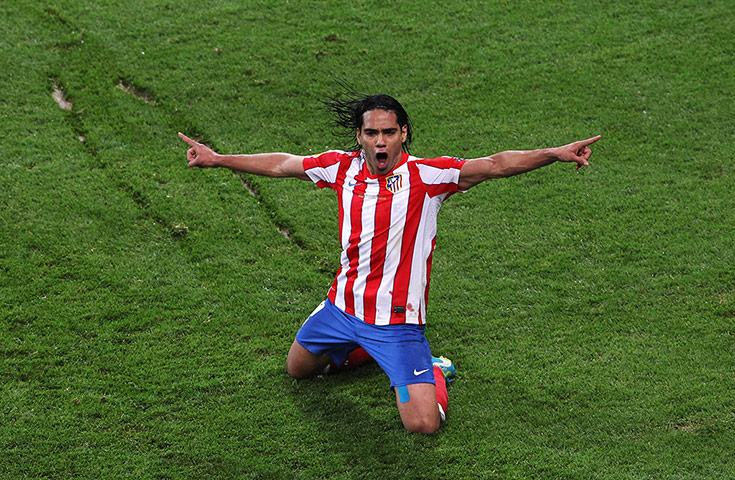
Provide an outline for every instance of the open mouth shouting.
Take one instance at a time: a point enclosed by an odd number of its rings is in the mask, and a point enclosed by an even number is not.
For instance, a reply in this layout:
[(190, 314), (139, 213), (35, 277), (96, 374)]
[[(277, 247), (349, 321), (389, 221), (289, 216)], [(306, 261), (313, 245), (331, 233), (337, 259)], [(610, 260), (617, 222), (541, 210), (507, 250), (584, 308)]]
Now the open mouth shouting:
[(381, 170), (386, 168), (388, 160), (388, 154), (385, 152), (378, 152), (375, 157), (377, 162), (378, 166)]

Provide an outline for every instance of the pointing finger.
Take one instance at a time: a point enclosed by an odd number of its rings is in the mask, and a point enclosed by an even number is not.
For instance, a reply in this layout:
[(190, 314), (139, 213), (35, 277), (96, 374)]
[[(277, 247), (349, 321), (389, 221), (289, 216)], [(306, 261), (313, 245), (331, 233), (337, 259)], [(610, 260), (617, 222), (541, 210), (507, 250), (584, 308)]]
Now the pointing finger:
[(584, 147), (585, 147), (594, 143), (601, 139), (601, 135), (597, 135), (597, 136), (578, 142), (579, 143)]
[(199, 143), (191, 139), (179, 131), (178, 135), (182, 140), (192, 147), (196, 147), (201, 145)]

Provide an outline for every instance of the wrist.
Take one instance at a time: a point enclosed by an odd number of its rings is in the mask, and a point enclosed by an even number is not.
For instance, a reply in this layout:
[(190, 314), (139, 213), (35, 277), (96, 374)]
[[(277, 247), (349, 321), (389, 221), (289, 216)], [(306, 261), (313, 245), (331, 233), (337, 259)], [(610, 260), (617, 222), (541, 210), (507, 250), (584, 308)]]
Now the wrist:
[(564, 150), (560, 147), (551, 147), (546, 149), (546, 157), (550, 163), (558, 162), (562, 162), (566, 161), (564, 158)]
[(211, 167), (216, 168), (221, 167), (225, 167), (226, 165), (226, 155), (224, 155), (214, 152), (211, 161)]
[(551, 147), (542, 149), (542, 154), (544, 159), (551, 163), (555, 162), (560, 160), (558, 148), (554, 147)]

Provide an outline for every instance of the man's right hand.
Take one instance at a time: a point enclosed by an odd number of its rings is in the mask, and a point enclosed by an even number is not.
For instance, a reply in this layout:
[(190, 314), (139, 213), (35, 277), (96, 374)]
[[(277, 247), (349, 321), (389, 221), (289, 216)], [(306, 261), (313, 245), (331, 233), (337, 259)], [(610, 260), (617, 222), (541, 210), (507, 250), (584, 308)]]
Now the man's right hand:
[(217, 158), (218, 154), (208, 147), (191, 139), (182, 133), (178, 132), (179, 137), (191, 147), (187, 152), (188, 167), (201, 167), (199, 168), (213, 167), (217, 166)]

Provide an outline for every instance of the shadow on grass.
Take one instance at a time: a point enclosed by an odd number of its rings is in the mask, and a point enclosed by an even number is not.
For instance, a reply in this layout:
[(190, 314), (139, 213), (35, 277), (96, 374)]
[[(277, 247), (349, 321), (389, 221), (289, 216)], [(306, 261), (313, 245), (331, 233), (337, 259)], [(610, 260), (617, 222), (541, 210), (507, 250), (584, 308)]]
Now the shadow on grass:
[[(395, 401), (395, 395), (389, 387), (389, 379), (375, 363), (354, 370), (326, 376), (294, 381), (292, 385), (292, 394), (295, 402), (303, 412), (302, 418), (308, 422), (307, 429), (313, 433), (314, 440), (323, 442), (325, 451), (333, 461), (340, 460), (331, 466), (338, 472), (371, 477), (382, 473), (391, 478), (399, 472), (410, 477), (420, 475), (426, 465), (426, 449), (435, 446), (437, 435), (415, 435), (406, 431), (402, 425)], [(417, 465), (417, 458), (422, 458)]]

